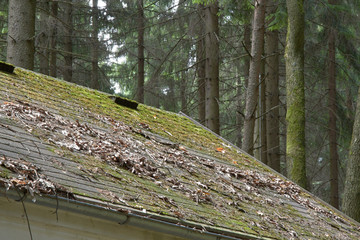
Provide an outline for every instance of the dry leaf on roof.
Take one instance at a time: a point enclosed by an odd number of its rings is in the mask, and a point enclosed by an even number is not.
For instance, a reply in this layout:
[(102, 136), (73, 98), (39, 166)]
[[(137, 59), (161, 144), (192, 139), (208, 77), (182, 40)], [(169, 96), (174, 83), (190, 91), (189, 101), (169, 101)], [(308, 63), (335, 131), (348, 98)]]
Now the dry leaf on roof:
[(0, 166), (4, 167), (17, 174), (17, 177), (11, 177), (7, 179), (1, 179), (0, 182), (6, 185), (8, 190), (11, 188), (15, 187), (26, 192), (30, 193), (35, 201), (34, 193), (41, 194), (47, 194), (58, 195), (70, 198), (74, 198), (73, 194), (72, 194), (67, 190), (63, 187), (50, 181), (46, 176), (40, 173), (41, 169), (30, 163), (19, 159), (14, 159), (3, 156), (0, 159)]
[(224, 153), (225, 152), (224, 148), (220, 147), (216, 148), (217, 153), (218, 152), (220, 152)]

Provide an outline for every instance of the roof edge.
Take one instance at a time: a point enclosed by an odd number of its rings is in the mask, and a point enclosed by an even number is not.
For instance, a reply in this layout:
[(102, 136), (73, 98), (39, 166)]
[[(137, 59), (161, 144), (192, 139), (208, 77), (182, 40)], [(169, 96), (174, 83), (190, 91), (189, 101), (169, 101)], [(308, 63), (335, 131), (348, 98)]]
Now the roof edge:
[[(237, 239), (266, 240), (273, 240), (273, 238), (263, 237), (245, 233), (235, 232), (210, 226), (203, 225), (189, 221), (152, 213), (148, 213), (138, 210), (102, 201), (94, 201), (94, 199), (76, 195), (76, 199), (81, 199), (81, 201), (66, 198), (58, 196), (48, 195), (36, 195), (36, 202), (27, 197), (27, 193), (20, 192), (15, 189), (6, 190), (4, 187), (0, 187), (0, 197), (5, 197), (17, 201), (23, 201), (27, 203), (48, 207), (81, 214), (88, 216), (102, 219), (145, 229), (188, 239), (199, 240), (213, 240), (226, 239), (233, 240)], [(25, 196), (20, 195), (25, 193)]]

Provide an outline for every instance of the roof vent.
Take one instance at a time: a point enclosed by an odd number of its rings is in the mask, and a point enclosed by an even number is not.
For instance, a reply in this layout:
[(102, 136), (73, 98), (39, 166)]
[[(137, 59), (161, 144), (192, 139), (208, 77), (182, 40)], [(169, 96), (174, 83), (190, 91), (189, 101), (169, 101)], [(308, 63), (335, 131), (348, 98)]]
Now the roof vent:
[(123, 106), (133, 109), (137, 109), (138, 103), (138, 102), (121, 97), (117, 96), (110, 96), (110, 97), (115, 103), (120, 105)]
[(4, 62), (0, 61), (0, 71), (6, 72), (9, 73), (13, 73), (15, 66), (12, 65)]

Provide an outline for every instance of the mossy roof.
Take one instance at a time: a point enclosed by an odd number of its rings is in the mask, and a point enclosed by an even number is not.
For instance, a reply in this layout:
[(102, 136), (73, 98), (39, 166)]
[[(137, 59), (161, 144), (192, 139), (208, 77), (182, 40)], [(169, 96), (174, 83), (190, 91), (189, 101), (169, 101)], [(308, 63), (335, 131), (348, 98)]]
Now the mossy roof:
[(206, 231), (215, 231), (224, 235), (261, 237), (275, 239), (360, 239), (359, 225), (261, 163), (184, 116), (140, 104), (134, 109), (118, 105), (110, 95), (16, 67), (14, 73), (0, 72), (0, 184), (7, 188), (16, 188), (29, 191), (35, 198), (37, 194), (59, 195), (100, 205), (108, 203), (128, 211), (141, 212), (148, 217), (165, 219), (172, 222), (190, 226)]

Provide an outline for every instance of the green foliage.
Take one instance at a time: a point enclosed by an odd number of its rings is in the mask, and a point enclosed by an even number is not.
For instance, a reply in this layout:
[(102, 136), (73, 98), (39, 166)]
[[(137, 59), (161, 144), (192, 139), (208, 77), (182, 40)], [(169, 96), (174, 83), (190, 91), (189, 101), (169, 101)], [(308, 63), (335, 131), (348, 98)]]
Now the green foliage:
[(193, 3), (202, 4), (206, 5), (209, 4), (216, 2), (218, 0), (193, 0)]
[(266, 17), (266, 21), (269, 22), (268, 30), (272, 31), (281, 29), (286, 28), (287, 24), (287, 16), (286, 5), (284, 0), (279, 0), (278, 5), (276, 12), (272, 14), (268, 14)]

